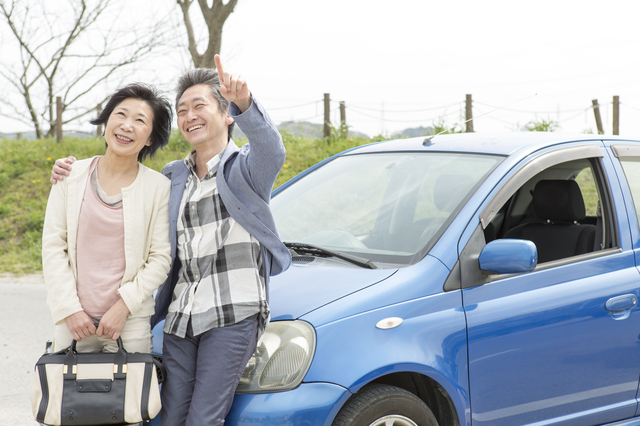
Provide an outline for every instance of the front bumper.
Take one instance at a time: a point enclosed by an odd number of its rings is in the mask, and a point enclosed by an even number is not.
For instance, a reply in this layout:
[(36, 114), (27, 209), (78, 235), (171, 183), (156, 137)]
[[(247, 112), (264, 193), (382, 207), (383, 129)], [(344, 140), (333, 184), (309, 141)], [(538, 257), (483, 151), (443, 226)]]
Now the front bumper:
[(225, 426), (254, 426), (258, 425), (271, 426), (329, 426), (342, 406), (351, 395), (347, 389), (337, 385), (326, 383), (304, 383), (290, 391), (270, 393), (244, 394), (235, 394), (234, 402), (225, 422)]

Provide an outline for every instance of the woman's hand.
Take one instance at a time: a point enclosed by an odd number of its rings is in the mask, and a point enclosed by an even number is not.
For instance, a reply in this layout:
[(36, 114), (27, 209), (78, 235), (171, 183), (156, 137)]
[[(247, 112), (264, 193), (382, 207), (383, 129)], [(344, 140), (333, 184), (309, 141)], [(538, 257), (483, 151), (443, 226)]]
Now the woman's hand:
[(71, 166), (76, 160), (73, 156), (66, 157), (68, 158), (57, 159), (52, 169), (52, 174), (50, 180), (52, 184), (56, 184), (58, 181), (62, 181), (66, 175), (67, 177), (72, 169)]
[(77, 341), (80, 341), (85, 338), (91, 335), (96, 334), (96, 329), (93, 322), (92, 318), (87, 315), (84, 311), (79, 311), (65, 318), (65, 322), (74, 339)]
[(119, 299), (102, 317), (100, 321), (99, 326), (96, 332), (97, 336), (106, 336), (114, 340), (117, 340), (124, 326), (130, 311), (122, 299)]

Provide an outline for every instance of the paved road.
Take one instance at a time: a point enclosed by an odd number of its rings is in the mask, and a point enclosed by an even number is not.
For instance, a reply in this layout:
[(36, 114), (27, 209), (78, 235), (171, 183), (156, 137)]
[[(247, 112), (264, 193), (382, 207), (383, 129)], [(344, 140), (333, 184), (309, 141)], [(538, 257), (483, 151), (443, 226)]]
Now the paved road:
[(41, 275), (30, 275), (20, 277), (0, 276), (0, 407), (0, 426), (36, 426), (37, 424), (33, 418), (29, 396), (32, 380), (34, 376), (33, 369), (35, 363), (44, 350), (45, 342), (52, 337), (53, 327), (51, 314), (46, 302), (46, 289)]

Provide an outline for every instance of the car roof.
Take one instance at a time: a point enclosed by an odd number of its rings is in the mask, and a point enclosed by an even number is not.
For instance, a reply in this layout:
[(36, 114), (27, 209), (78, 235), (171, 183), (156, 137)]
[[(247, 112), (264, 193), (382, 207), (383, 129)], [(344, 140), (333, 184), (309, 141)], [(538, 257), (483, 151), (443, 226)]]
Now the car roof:
[(595, 142), (600, 144), (603, 139), (630, 142), (639, 142), (614, 136), (610, 136), (583, 134), (567, 134), (551, 132), (505, 132), (501, 133), (469, 133), (447, 134), (414, 138), (393, 140), (366, 145), (349, 151), (348, 154), (358, 154), (379, 152), (410, 151), (437, 151), (488, 154), (509, 156), (521, 150), (530, 152), (560, 144), (576, 142)]

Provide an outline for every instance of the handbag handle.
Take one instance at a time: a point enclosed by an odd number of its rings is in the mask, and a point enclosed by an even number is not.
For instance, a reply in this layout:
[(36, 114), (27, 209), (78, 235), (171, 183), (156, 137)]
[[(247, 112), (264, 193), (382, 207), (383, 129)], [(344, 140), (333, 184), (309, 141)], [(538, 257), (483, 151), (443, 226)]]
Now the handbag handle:
[[(121, 352), (125, 354), (127, 353), (126, 350), (125, 350), (120, 336), (117, 340), (118, 348), (118, 352)], [(78, 342), (74, 339), (68, 349), (70, 352), (74, 352), (77, 353), (77, 348), (76, 350), (77, 343)]]
[[(74, 339), (68, 349), (68, 350), (64, 364), (65, 369), (64, 378), (66, 380), (74, 380), (76, 375), (74, 367), (78, 365), (77, 356), (78, 353), (76, 347), (78, 342)], [(118, 337), (117, 342), (118, 346), (118, 350), (114, 355), (114, 365), (117, 365), (117, 370), (114, 369), (114, 379), (122, 378), (126, 378), (126, 370), (124, 367), (127, 363), (127, 356), (128, 354), (124, 348), (121, 337)]]

